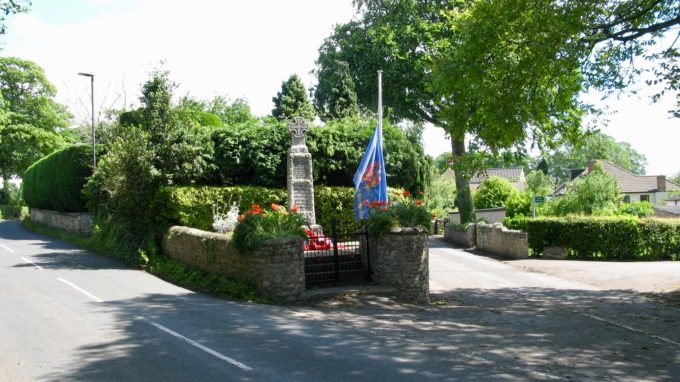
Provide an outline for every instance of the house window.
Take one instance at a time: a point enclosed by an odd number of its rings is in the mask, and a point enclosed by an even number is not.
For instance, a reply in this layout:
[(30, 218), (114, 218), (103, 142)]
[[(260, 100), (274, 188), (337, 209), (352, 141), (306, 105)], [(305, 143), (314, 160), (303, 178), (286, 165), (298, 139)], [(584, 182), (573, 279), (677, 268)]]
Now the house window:
[(640, 195), (640, 201), (645, 201), (649, 202), (650, 200), (650, 196), (648, 195)]
[(623, 200), (625, 204), (626, 203), (630, 203), (630, 195), (625, 195)]

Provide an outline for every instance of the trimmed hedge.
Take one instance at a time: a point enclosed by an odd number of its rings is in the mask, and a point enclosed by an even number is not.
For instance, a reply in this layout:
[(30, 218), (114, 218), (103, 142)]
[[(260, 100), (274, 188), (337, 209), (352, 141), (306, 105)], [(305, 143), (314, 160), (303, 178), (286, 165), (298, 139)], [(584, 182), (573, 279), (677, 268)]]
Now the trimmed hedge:
[[(69, 146), (54, 152), (39, 160), (29, 167), (23, 177), (23, 197), (29, 207), (43, 209), (66, 212), (87, 212), (85, 205), (86, 201), (82, 193), (82, 189), (88, 178), (92, 173), (92, 146), (83, 144)], [(100, 145), (97, 150), (99, 157), (103, 150)]]
[(542, 253), (544, 248), (548, 246), (560, 246), (568, 248), (570, 257), (590, 259), (633, 260), (680, 260), (680, 221), (656, 219), (640, 219), (633, 217), (568, 217), (566, 218), (545, 218), (527, 219), (526, 224), (528, 236), (528, 244), (535, 254)]
[[(152, 209), (164, 220), (171, 224), (176, 224), (210, 231), (212, 227), (213, 219), (213, 204), (217, 203), (220, 209), (225, 209), (233, 202), (237, 203), (241, 212), (248, 210), (253, 203), (267, 206), (271, 203), (285, 205), (287, 198), (287, 190), (283, 189), (248, 186), (222, 187), (204, 187), (164, 187), (159, 190), (152, 205)], [(354, 189), (349, 187), (328, 187), (320, 186), (314, 188), (315, 198), (315, 208), (317, 223), (329, 230), (331, 223), (331, 218), (335, 217), (339, 228), (347, 230), (357, 229), (358, 225), (354, 220)], [(389, 197), (394, 200), (403, 193), (402, 189), (389, 189)]]

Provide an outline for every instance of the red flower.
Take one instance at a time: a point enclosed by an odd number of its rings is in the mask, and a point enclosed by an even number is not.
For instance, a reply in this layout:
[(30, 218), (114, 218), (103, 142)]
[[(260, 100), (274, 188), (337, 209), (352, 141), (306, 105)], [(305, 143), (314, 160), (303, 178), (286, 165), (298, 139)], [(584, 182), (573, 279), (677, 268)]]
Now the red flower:
[(271, 203), (271, 209), (274, 211), (278, 211), (280, 207), (280, 206), (275, 203)]
[(423, 205), (423, 200), (419, 199), (417, 200), (416, 200), (415, 204), (418, 206)]
[(257, 204), (253, 204), (251, 207), (251, 211), (248, 212), (252, 212), (251, 216), (253, 214), (258, 214), (262, 212), (263, 210), (261, 206)]
[(243, 222), (245, 220), (245, 216), (246, 215), (242, 214), (238, 217), (238, 221), (241, 222)]
[(410, 196), (411, 194), (408, 190), (404, 190), (406, 191), (403, 191), (403, 196), (406, 197)]
[(299, 209), (299, 207), (296, 202), (292, 208), (291, 207), (291, 212), (293, 213), (297, 213)]
[(369, 202), (367, 199), (363, 201), (363, 205), (365, 206), (369, 206)]

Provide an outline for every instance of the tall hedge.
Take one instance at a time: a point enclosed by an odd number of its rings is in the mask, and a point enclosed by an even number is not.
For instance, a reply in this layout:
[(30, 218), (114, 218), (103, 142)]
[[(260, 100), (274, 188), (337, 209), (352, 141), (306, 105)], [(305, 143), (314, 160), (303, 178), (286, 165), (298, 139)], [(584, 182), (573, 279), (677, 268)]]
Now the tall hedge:
[[(254, 203), (267, 207), (270, 203), (285, 204), (287, 199), (287, 190), (279, 188), (269, 188), (249, 186), (217, 187), (162, 187), (157, 194), (152, 207), (157, 214), (170, 224), (178, 224), (204, 230), (211, 230), (213, 219), (213, 204), (225, 210), (232, 203), (236, 203), (241, 211), (246, 211)], [(336, 218), (338, 227), (347, 231), (359, 228), (354, 220), (354, 189), (349, 187), (315, 187), (315, 209), (317, 222), (328, 230), (331, 225), (331, 219)], [(395, 199), (404, 191), (400, 189), (389, 189), (390, 198)]]
[(568, 248), (570, 256), (579, 258), (623, 260), (680, 260), (680, 221), (656, 219), (640, 219), (633, 217), (568, 217), (566, 218), (546, 218), (528, 219), (526, 223), (529, 247), (536, 253), (542, 253), (545, 247), (552, 246), (560, 246)]
[[(88, 178), (92, 173), (92, 146), (83, 144), (69, 146), (54, 152), (39, 160), (28, 168), (23, 177), (23, 196), (28, 207), (66, 212), (82, 212), (87, 211), (85, 205), (86, 201), (82, 193), (82, 189)], [(98, 155), (102, 153), (102, 147), (97, 147)]]

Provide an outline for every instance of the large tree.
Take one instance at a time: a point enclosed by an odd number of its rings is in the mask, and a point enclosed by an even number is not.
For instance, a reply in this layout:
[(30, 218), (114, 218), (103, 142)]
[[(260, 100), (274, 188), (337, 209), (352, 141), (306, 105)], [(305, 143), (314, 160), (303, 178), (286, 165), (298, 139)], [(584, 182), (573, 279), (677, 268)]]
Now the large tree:
[(584, 135), (577, 143), (566, 142), (553, 152), (543, 156), (548, 165), (550, 176), (560, 182), (568, 180), (569, 174), (569, 170), (585, 168), (589, 160), (604, 159), (621, 167), (637, 175), (644, 175), (647, 162), (646, 157), (642, 154), (636, 151), (629, 143), (623, 142), (618, 142), (611, 137), (600, 132), (595, 132)]
[(316, 74), (320, 81), (314, 89), (314, 101), (316, 109), (321, 119), (325, 121), (334, 119), (338, 119), (359, 115), (359, 110), (355, 85), (350, 73), (348, 64), (331, 56), (327, 55), (322, 58), (331, 62), (321, 64), (317, 62), (318, 70), (324, 73), (318, 72)]
[(50, 153), (64, 143), (64, 139), (58, 134), (59, 130), (64, 128), (69, 124), (70, 116), (65, 107), (54, 101), (56, 90), (46, 77), (42, 68), (33, 62), (13, 57), (0, 57), (0, 133), (0, 174), (6, 182), (12, 176), (21, 176), (28, 166), (41, 157)]
[(492, 151), (523, 145), (529, 140), (541, 146), (553, 147), (562, 139), (576, 140), (584, 107), (577, 102), (577, 97), (588, 85), (600, 89), (623, 88), (630, 80), (621, 69), (622, 63), (643, 52), (643, 45), (653, 43), (659, 33), (678, 23), (678, 3), (671, 0), (613, 0), (549, 2), (541, 0), (458, 1), (450, 0), (418, 1), (414, 0), (357, 0), (359, 18), (338, 26), (320, 49), (319, 66), (329, 61), (326, 56), (348, 63), (360, 104), (371, 109), (375, 106), (375, 72), (381, 68), (385, 74), (385, 102), (391, 118), (430, 122), (445, 129), (451, 137), (459, 205), (463, 221), (471, 219), (471, 201), (468, 183), (469, 176), (483, 163), (469, 158), (465, 145), (467, 138)]
[(313, 120), (315, 116), (314, 108), (311, 103), (307, 95), (306, 90), (302, 81), (298, 75), (294, 74), (287, 80), (282, 83), (281, 89), (273, 99), (274, 107), (272, 111), (273, 116), (280, 120), (288, 120), (294, 117), (299, 116), (309, 121)]

